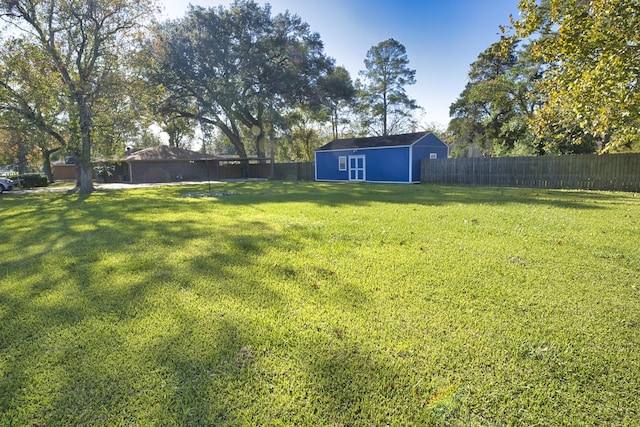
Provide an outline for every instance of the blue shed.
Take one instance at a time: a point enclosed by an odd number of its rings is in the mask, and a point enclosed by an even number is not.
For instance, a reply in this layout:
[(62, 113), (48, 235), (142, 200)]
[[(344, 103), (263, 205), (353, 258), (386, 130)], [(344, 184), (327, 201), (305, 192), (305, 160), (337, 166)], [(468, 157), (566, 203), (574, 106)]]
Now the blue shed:
[(421, 165), (421, 159), (447, 158), (449, 153), (448, 146), (431, 132), (420, 132), (407, 134), (345, 139), (336, 139), (321, 147), (315, 153), (315, 180), (320, 181), (352, 181), (386, 183), (420, 183)]

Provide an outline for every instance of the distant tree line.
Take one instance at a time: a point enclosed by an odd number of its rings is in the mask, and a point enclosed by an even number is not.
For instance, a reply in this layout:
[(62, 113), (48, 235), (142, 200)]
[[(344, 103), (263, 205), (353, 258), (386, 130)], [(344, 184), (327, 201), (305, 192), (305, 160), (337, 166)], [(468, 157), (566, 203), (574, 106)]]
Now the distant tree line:
[[(182, 18), (157, 22), (158, 8), (153, 0), (58, 1), (54, 0), (0, 0), (0, 164), (13, 163), (24, 169), (30, 163), (42, 164), (48, 173), (52, 156), (72, 156), (77, 162), (78, 190), (91, 192), (93, 160), (119, 158), (127, 147), (143, 147), (161, 144), (160, 133), (175, 147), (202, 147), (203, 151), (282, 160), (312, 160), (314, 149), (333, 138), (390, 134), (426, 130), (419, 118), (420, 106), (406, 94), (406, 87), (415, 83), (415, 70), (411, 69), (405, 47), (395, 39), (384, 40), (365, 53), (364, 68), (355, 80), (325, 52), (321, 38), (298, 16), (289, 12), (273, 15), (269, 4), (261, 5), (252, 0), (237, 0), (228, 7), (190, 7)], [(577, 1), (544, 0), (520, 2), (520, 19), (511, 21), (502, 38), (482, 52), (470, 67), (468, 84), (451, 107), (451, 122), (444, 136), (451, 145), (453, 154), (463, 155), (472, 151), (485, 155), (533, 155), (638, 149), (639, 113), (638, 77), (640, 69), (640, 7), (635, 0), (607, 0)]]
[(160, 22), (152, 21), (158, 11), (153, 0), (104, 0), (93, 2), (43, 0), (0, 0), (0, 18), (7, 31), (0, 36), (0, 164), (18, 161), (23, 167), (32, 159), (42, 159), (48, 171), (51, 157), (56, 151), (77, 160), (79, 190), (91, 192), (92, 161), (98, 158), (110, 159), (125, 151), (125, 146), (143, 147), (160, 144), (158, 132), (164, 132), (170, 146), (190, 147), (196, 138), (204, 150), (263, 158), (275, 154), (279, 159), (309, 160), (318, 144), (345, 135), (364, 135), (413, 130), (418, 124), (412, 112), (419, 107), (404, 93), (404, 86), (415, 83), (404, 46), (391, 38), (368, 51), (363, 79), (353, 82), (347, 70), (325, 54), (322, 41), (299, 16), (288, 12), (272, 16), (271, 7), (248, 0), (237, 0), (228, 7), (190, 7), (182, 18)]

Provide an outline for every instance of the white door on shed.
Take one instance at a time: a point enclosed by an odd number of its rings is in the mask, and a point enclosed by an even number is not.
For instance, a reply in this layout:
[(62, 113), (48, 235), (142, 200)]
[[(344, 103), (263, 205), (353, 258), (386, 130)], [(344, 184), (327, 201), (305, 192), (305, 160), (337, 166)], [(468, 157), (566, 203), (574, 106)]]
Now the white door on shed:
[(365, 155), (355, 155), (353, 156), (349, 156), (349, 181), (365, 181), (366, 177), (365, 170)]

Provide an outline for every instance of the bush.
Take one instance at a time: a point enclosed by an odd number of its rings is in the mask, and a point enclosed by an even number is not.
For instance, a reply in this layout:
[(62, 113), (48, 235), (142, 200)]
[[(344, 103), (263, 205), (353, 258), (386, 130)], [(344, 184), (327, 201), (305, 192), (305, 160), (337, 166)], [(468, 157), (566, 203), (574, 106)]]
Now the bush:
[(10, 177), (16, 185), (19, 183), (21, 187), (31, 188), (38, 187), (44, 187), (48, 186), (48, 181), (47, 177), (42, 175), (36, 174), (23, 174), (19, 175), (15, 175)]

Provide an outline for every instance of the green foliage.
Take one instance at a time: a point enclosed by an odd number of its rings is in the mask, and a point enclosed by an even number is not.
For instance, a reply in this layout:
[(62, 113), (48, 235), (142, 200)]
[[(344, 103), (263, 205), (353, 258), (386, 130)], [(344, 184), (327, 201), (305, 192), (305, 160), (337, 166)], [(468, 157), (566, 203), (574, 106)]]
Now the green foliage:
[(172, 117), (165, 122), (162, 130), (166, 132), (169, 138), (169, 146), (187, 149), (191, 149), (191, 141), (195, 135), (195, 127), (193, 121), (184, 117), (179, 116), (175, 117)]
[[(75, 2), (15, 0), (0, 2), (0, 14), (10, 30), (2, 32), (0, 56), (0, 119), (4, 113), (17, 116), (76, 156), (79, 162), (79, 181), (81, 192), (92, 192), (91, 169), (92, 155), (97, 152), (108, 153), (117, 142), (121, 143), (128, 131), (136, 127), (131, 122), (142, 116), (142, 93), (136, 90), (137, 74), (131, 67), (134, 48), (138, 33), (155, 11), (153, 0), (109, 0), (86, 2)], [(41, 149), (58, 148), (46, 146)]]
[[(21, 153), (40, 151), (44, 153), (65, 146), (69, 133), (68, 114), (64, 114), (66, 106), (59, 96), (64, 90), (48, 68), (48, 64), (43, 58), (37, 47), (25, 39), (17, 38), (0, 38), (0, 120), (2, 151), (14, 154), (18, 164), (22, 164), (21, 170), (25, 170), (27, 160)], [(30, 160), (35, 163), (38, 156), (33, 156)]]
[(185, 199), (182, 194), (208, 190), (206, 186), (168, 187), (111, 192), (3, 195), (0, 216), (0, 425), (451, 425), (637, 425), (640, 418), (640, 293), (640, 250), (634, 237), (640, 233), (640, 201), (634, 194), (520, 189), (264, 182), (215, 185), (214, 192), (232, 196)]
[(514, 26), (519, 37), (532, 37), (533, 52), (537, 58), (548, 66), (537, 88), (545, 102), (537, 112), (534, 120), (536, 133), (543, 138), (571, 138), (578, 143), (584, 134), (597, 139), (601, 148), (605, 150), (629, 149), (640, 140), (640, 92), (638, 88), (638, 75), (640, 71), (640, 56), (638, 52), (638, 39), (640, 24), (640, 4), (635, 0), (596, 0), (588, 2), (580, 1), (545, 0), (538, 2), (522, 0), (519, 6), (521, 13)]
[(333, 140), (339, 138), (341, 125), (345, 124), (345, 120), (341, 113), (353, 102), (356, 92), (349, 73), (344, 67), (338, 66), (323, 79), (319, 82), (319, 86), (321, 97), (321, 103), (323, 108), (328, 114), (332, 127)]
[(19, 175), (11, 176), (10, 179), (20, 182), (21, 187), (29, 188), (42, 187), (48, 187), (49, 181), (47, 177), (42, 175), (36, 174), (21, 174)]
[(530, 155), (543, 154), (546, 150), (529, 129), (528, 125), (539, 99), (533, 88), (533, 84), (540, 76), (541, 65), (531, 60), (527, 47), (518, 50), (519, 42), (516, 38), (505, 38), (493, 44), (480, 54), (469, 70), (469, 81), (458, 99), (450, 108), (451, 119), (449, 131), (454, 137), (454, 147), (459, 154), (474, 147), (485, 155)]
[(409, 60), (404, 45), (393, 39), (388, 39), (372, 47), (367, 53), (364, 61), (366, 69), (360, 73), (364, 80), (358, 84), (358, 109), (369, 132), (378, 135), (396, 134), (410, 131), (415, 124), (412, 114), (418, 107), (415, 100), (409, 98), (406, 93), (405, 86), (415, 84), (415, 70), (409, 69)]
[(276, 157), (283, 160), (309, 162), (314, 160), (314, 150), (328, 141), (331, 137), (323, 128), (321, 124), (322, 118), (326, 117), (323, 112), (315, 112), (309, 109), (299, 108), (283, 118), (287, 130), (277, 143), (278, 152)]
[(333, 69), (332, 61), (324, 55), (322, 43), (318, 34), (310, 31), (309, 26), (298, 17), (287, 12), (272, 17), (269, 5), (261, 6), (251, 0), (237, 0), (228, 7), (209, 8), (191, 7), (184, 18), (157, 26), (155, 42), (150, 44), (150, 56), (157, 59), (150, 73), (150, 78), (162, 91), (163, 99), (158, 108), (160, 114), (192, 118), (200, 122), (218, 127), (232, 143), (241, 157), (247, 156), (246, 138), (253, 138), (255, 155), (265, 156), (265, 139), (270, 129), (280, 125), (283, 115), (299, 103), (318, 103), (320, 99), (317, 83)]

